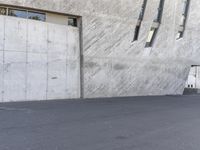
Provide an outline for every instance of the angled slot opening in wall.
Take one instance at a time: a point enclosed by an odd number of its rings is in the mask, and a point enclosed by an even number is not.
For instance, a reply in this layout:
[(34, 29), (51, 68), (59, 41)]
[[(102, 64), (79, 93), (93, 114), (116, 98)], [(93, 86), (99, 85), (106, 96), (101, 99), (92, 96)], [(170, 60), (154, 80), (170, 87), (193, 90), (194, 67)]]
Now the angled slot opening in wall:
[(154, 39), (155, 39), (157, 31), (158, 31), (158, 28), (156, 28), (152, 27), (148, 35), (148, 36), (145, 47), (152, 47)]
[(139, 36), (140, 26), (141, 26), (141, 22), (138, 22), (135, 28), (134, 37), (133, 41), (137, 41)]
[(183, 0), (183, 7), (182, 5), (183, 9), (182, 12), (181, 21), (179, 26), (177, 35), (176, 39), (179, 40), (177, 39), (183, 38), (184, 33), (187, 19), (189, 10), (190, 0)]
[(186, 82), (184, 92), (183, 94), (185, 95), (189, 95), (200, 94), (200, 65), (192, 65), (189, 73), (188, 78)]
[(160, 0), (160, 1), (157, 13), (155, 18), (153, 22), (153, 24), (148, 35), (148, 36), (145, 47), (147, 48), (148, 47), (152, 47), (157, 34), (159, 28), (162, 20), (162, 17), (164, 5), (165, 0)]
[(159, 6), (157, 12), (157, 13), (155, 17), (154, 22), (156, 22), (161, 23), (162, 19), (163, 12), (164, 4), (165, 0), (160, 0)]
[(154, 22), (152, 26), (148, 35), (148, 36), (145, 47), (152, 47), (154, 41), (156, 37), (156, 35), (158, 31), (159, 25), (161, 24)]
[(136, 27), (135, 28), (134, 37), (133, 42), (138, 40), (140, 30), (143, 18), (144, 18), (144, 15), (147, 3), (147, 0), (144, 0), (142, 6), (139, 16)]

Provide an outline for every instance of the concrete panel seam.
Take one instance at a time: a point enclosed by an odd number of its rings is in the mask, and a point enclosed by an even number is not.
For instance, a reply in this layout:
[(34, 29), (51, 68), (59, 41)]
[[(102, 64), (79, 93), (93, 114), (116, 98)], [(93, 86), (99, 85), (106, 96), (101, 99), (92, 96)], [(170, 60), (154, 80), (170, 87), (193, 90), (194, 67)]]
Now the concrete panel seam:
[(3, 84), (2, 82), (2, 92), (1, 90), (2, 94), (2, 100), (4, 103), (4, 74), (5, 76), (4, 72), (5, 60), (5, 50), (4, 52), (5, 48), (5, 16), (3, 20), (4, 20), (4, 22), (3, 27), (4, 25), (3, 29), (4, 27), (3, 32), (4, 32), (3, 35), (4, 36), (3, 39), (3, 68), (2, 72), (3, 70), (2, 75), (3, 75), (2, 80)]
[(47, 61), (46, 66), (47, 64), (47, 71), (46, 69), (47, 73), (47, 75), (46, 78), (47, 76), (46, 83), (46, 101), (48, 98), (48, 91), (49, 77), (49, 40), (50, 42), (49, 37), (49, 25), (47, 25)]
[(29, 24), (27, 20), (26, 23), (26, 69), (25, 82), (25, 97), (27, 101), (27, 92), (28, 84), (27, 86), (28, 82), (28, 28)]
[(80, 62), (79, 60), (80, 64), (79, 65), (80, 71), (80, 80), (79, 85), (80, 83), (79, 87), (80, 85), (80, 98), (84, 98), (84, 63), (83, 48), (83, 30), (82, 17), (80, 17), (80, 21), (79, 34), (79, 42), (80, 46), (79, 50), (80, 48), (79, 58)]

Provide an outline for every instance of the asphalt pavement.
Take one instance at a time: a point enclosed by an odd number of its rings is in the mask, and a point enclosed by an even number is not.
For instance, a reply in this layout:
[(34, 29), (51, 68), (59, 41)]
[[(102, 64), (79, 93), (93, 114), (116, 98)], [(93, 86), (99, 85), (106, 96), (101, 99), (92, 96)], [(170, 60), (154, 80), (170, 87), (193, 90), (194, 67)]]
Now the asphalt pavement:
[(119, 98), (101, 99), (79, 100), (68, 100), (52, 101), (34, 102), (8, 103), (0, 104), (0, 150), (200, 150), (200, 96), (155, 96), (153, 97), (139, 97)]

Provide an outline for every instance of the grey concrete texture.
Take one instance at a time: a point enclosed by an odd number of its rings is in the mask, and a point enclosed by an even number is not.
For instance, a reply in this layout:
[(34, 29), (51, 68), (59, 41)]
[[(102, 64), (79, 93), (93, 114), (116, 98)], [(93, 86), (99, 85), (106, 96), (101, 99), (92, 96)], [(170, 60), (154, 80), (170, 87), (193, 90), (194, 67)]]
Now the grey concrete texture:
[(0, 149), (3, 150), (198, 150), (200, 146), (200, 108), (200, 96), (184, 96), (180, 97), (176, 96), (167, 96), (165, 97), (138, 97), (122, 98), (100, 99), (81, 100), (59, 101), (26, 102), (20, 103), (10, 103), (0, 104)]
[(183, 1), (177, 0), (166, 0), (164, 7), (162, 21), (152, 48), (144, 48), (147, 37), (157, 11), (159, 0), (148, 0), (147, 6), (138, 41), (133, 43), (132, 42), (134, 31), (141, 8), (142, 4), (142, 0), (69, 0), (58, 0), (54, 1), (48, 0), (0, 0), (1, 3), (55, 11), (82, 16), (83, 26), (83, 56), (84, 60), (83, 65), (83, 73), (84, 79), (83, 83), (84, 97), (104, 97), (123, 96), (148, 95), (183, 94), (185, 84), (191, 65), (199, 65), (199, 31), (199, 1), (191, 0), (184, 38), (176, 41), (176, 37), (181, 20), (182, 10), (182, 5)]
[(1, 43), (0, 48), (0, 102), (20, 101), (61, 99), (80, 98), (80, 52), (79, 29), (73, 27), (54, 24), (19, 18), (7, 16), (0, 16), (0, 39)]

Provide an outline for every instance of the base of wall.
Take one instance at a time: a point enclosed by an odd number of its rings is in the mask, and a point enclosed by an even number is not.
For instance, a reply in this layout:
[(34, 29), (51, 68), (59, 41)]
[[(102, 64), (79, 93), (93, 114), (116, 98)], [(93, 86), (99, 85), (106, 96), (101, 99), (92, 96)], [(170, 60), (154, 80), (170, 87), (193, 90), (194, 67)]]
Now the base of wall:
[(200, 89), (197, 89), (185, 88), (183, 95), (200, 95)]

